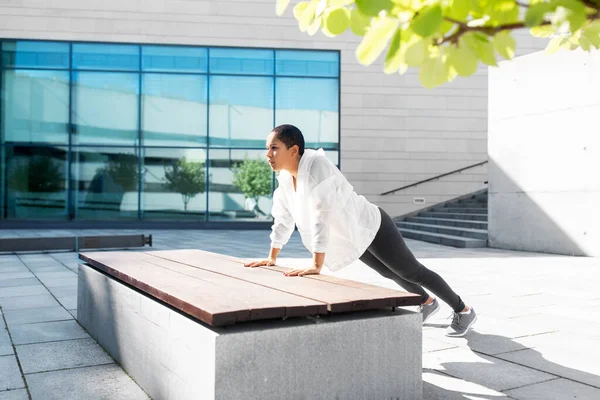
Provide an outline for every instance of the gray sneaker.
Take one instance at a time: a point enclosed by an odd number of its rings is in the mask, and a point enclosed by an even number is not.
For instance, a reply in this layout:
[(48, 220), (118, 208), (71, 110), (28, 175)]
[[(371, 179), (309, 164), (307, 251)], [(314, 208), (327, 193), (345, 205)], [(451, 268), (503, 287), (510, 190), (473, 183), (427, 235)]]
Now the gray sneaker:
[(423, 324), (425, 324), (429, 318), (439, 311), (440, 307), (440, 306), (436, 298), (435, 300), (434, 298), (433, 302), (427, 305), (423, 304), (420, 307), (423, 319)]
[(458, 313), (454, 312), (451, 325), (447, 328), (446, 332), (446, 336), (451, 337), (463, 337), (477, 320), (477, 315), (474, 309), (472, 307), (469, 314)]

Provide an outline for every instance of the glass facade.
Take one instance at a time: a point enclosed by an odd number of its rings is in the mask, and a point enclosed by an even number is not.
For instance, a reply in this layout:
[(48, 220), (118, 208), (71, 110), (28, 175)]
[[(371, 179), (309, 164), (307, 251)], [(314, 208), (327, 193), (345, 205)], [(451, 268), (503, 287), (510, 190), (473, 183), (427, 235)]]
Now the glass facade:
[(0, 91), (0, 220), (81, 220), (268, 221), (275, 179), (265, 159), (265, 139), (272, 127), (285, 123), (295, 124), (304, 132), (308, 148), (324, 148), (329, 158), (339, 165), (339, 118), (340, 68), (339, 51), (324, 51), (120, 44), (1, 40)]

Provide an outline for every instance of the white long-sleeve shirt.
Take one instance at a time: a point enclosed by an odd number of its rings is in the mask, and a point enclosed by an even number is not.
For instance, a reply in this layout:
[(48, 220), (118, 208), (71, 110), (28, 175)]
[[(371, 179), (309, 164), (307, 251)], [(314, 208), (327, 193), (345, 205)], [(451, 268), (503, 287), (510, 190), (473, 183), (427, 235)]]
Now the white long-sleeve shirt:
[(296, 225), (306, 248), (313, 253), (325, 252), (324, 264), (332, 271), (338, 270), (354, 262), (364, 253), (375, 237), (381, 223), (381, 215), (379, 209), (365, 198), (356, 194), (352, 186), (335, 166), (326, 158), (323, 149), (315, 150), (306, 149), (299, 163), (296, 190), (294, 188), (292, 175), (286, 171), (281, 171), (278, 176), (279, 187), (275, 190), (272, 211), (274, 222), (271, 235), (271, 248), (281, 248), (287, 243)]

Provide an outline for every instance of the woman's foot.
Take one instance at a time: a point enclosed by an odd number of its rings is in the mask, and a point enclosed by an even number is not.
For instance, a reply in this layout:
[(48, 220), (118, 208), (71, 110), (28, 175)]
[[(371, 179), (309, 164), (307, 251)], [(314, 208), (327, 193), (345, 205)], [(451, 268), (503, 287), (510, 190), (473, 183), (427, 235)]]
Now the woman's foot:
[(431, 318), (434, 314), (438, 312), (440, 308), (440, 306), (435, 297), (432, 301), (424, 303), (420, 307), (423, 318), (423, 324), (425, 324), (427, 320)]
[(469, 307), (467, 312), (454, 312), (451, 325), (447, 329), (446, 336), (453, 337), (463, 337), (477, 320), (477, 316), (474, 309), (471, 307)]

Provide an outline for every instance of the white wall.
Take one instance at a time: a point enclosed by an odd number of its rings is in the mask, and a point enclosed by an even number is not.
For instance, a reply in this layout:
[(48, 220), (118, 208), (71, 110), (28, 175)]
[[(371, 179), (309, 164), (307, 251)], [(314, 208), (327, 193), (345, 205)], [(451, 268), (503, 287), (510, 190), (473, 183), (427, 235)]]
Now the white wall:
[(600, 52), (588, 53), (581, 51), (572, 52), (564, 51), (549, 57), (542, 52), (528, 55), (490, 71), (489, 130), (490, 183), (489, 206), (489, 240), (492, 247), (566, 254), (599, 256), (600, 252), (600, 121)]
[[(20, 0), (0, 4), (0, 38), (20, 38), (209, 45), (259, 46), (279, 48), (340, 49), (342, 57), (341, 100), (342, 169), (357, 191), (395, 215), (403, 214), (425, 206), (412, 204), (413, 195), (425, 198), (428, 205), (483, 188), (487, 177), (487, 167), (472, 171), (454, 182), (449, 190), (445, 180), (431, 182), (397, 196), (379, 196), (384, 192), (424, 179), (482, 161), (487, 158), (487, 72), (484, 67), (474, 76), (431, 90), (421, 88), (415, 71), (404, 76), (384, 74), (380, 64), (365, 68), (357, 63), (354, 52), (359, 39), (350, 34), (333, 39), (318, 34), (311, 37), (299, 31), (290, 8), (284, 17), (275, 17), (275, 0), (234, 1), (154, 0)], [(526, 40), (521, 52), (540, 48), (538, 42)], [(470, 182), (464, 182), (464, 176), (470, 176)]]

